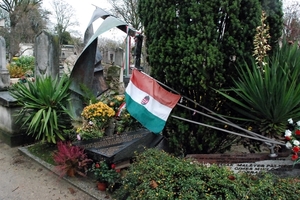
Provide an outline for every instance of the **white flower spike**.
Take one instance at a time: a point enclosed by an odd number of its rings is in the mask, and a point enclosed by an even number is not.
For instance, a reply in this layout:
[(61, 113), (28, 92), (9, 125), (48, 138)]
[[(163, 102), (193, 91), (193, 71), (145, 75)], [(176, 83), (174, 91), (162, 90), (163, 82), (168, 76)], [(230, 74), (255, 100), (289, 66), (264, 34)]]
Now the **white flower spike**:
[(293, 124), (293, 121), (291, 117), (289, 120), (288, 118), (288, 123), (291, 124)]

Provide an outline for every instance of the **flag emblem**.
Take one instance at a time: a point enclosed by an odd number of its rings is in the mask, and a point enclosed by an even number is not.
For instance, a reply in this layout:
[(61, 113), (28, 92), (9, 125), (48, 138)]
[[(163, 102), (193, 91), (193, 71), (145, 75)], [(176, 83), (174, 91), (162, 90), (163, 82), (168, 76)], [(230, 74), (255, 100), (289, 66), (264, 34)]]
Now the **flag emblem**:
[(145, 96), (142, 100), (141, 103), (142, 105), (146, 105), (149, 101), (150, 97), (149, 96)]

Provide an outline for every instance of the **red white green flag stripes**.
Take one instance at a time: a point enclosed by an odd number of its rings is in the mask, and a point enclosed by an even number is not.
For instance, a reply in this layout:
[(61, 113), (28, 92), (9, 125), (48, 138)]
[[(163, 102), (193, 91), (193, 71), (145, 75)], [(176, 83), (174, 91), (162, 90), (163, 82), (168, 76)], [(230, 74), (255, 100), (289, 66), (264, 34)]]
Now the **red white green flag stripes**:
[(172, 109), (174, 108), (180, 98), (180, 96), (167, 91), (163, 88), (153, 79), (142, 73), (137, 70), (133, 70), (132, 76), (128, 85), (125, 92), (126, 108), (131, 115), (143, 125), (147, 129), (154, 133), (160, 133), (163, 129)]

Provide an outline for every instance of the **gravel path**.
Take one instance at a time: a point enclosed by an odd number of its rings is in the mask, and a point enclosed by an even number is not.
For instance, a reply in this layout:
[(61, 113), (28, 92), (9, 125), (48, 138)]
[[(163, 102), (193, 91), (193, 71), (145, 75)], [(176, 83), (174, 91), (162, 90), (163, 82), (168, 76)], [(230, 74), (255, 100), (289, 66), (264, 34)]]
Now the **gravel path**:
[(92, 197), (66, 181), (60, 178), (56, 175), (33, 160), (23, 155), (18, 151), (18, 147), (11, 148), (0, 140), (0, 199), (3, 200), (92, 200), (96, 199)]

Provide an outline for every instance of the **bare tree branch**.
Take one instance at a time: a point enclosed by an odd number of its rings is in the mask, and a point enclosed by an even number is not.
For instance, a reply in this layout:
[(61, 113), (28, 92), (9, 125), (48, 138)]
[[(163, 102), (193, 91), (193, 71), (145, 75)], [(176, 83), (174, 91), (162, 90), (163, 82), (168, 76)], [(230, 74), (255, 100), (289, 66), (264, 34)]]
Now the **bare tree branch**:
[(54, 16), (56, 20), (56, 22), (55, 29), (60, 39), (65, 32), (70, 32), (72, 31), (68, 30), (70, 27), (74, 27), (79, 25), (78, 21), (76, 19), (74, 14), (75, 12), (74, 8), (69, 4), (63, 0), (53, 0), (51, 5), (54, 11)]
[(143, 28), (141, 24), (140, 19), (137, 12), (138, 6), (138, 0), (109, 0), (109, 2), (113, 8), (112, 11), (112, 13), (116, 16), (121, 18), (127, 23), (136, 29), (142, 31), (142, 27)]

